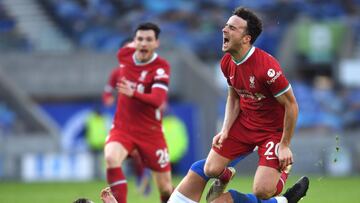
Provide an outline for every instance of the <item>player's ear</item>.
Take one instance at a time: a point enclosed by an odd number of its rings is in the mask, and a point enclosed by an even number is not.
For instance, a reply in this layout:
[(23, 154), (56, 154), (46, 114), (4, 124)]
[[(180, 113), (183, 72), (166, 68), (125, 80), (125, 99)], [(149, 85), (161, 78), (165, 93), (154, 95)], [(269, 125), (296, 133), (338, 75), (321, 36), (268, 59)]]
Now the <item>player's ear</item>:
[(156, 47), (157, 49), (160, 45), (160, 40), (158, 39), (156, 39)]
[(244, 39), (244, 43), (246, 43), (246, 44), (251, 42), (251, 36), (249, 35), (245, 35), (243, 39)]

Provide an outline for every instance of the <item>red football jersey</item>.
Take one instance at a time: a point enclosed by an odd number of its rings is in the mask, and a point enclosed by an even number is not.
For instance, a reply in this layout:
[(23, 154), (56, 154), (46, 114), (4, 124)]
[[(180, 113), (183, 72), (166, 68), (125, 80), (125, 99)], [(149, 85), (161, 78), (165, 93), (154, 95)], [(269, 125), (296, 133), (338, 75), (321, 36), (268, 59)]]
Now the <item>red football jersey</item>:
[(258, 48), (252, 47), (241, 61), (238, 62), (234, 60), (230, 54), (225, 54), (221, 61), (221, 68), (226, 78), (229, 85), (234, 88), (240, 97), (240, 113), (235, 122), (239, 122), (248, 129), (261, 132), (280, 132), (283, 130), (284, 112), (284, 108), (276, 99), (276, 97), (281, 95), (290, 89), (291, 87), (276, 59), (264, 51)]
[[(120, 49), (117, 56), (119, 61), (119, 68), (116, 74), (117, 74), (118, 81), (123, 77), (131, 82), (133, 87), (137, 93), (144, 94), (150, 94), (154, 88), (160, 88), (167, 92), (170, 78), (170, 67), (167, 61), (163, 59), (156, 54), (146, 63), (141, 63), (135, 60), (135, 49), (133, 48), (125, 47)], [(134, 131), (146, 133), (162, 132), (161, 122), (162, 120), (162, 115), (161, 106), (155, 107), (155, 106), (140, 100), (134, 96), (135, 97), (130, 98), (124, 95), (119, 94), (117, 103), (117, 107), (114, 120), (114, 127), (122, 129), (129, 132), (134, 132)], [(165, 103), (167, 101), (160, 101), (161, 103)]]

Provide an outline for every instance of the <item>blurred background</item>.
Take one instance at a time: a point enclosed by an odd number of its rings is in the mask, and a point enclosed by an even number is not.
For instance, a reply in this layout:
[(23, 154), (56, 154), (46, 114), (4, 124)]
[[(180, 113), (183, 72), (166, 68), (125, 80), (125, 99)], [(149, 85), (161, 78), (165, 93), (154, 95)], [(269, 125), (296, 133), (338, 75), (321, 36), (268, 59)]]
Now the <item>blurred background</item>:
[[(101, 95), (111, 70), (117, 66), (116, 53), (122, 41), (132, 35), (134, 29), (140, 22), (151, 21), (158, 23), (162, 29), (160, 55), (169, 60), (172, 67), (168, 116), (176, 116), (186, 129), (179, 135), (185, 144), (174, 163), (175, 174), (182, 175), (187, 171), (192, 162), (206, 157), (213, 137), (222, 123), (227, 86), (219, 67), (221, 57), (222, 29), (234, 8), (241, 5), (255, 10), (263, 19), (264, 31), (255, 44), (275, 56), (280, 62), (293, 87), (300, 109), (297, 127), (292, 143), (295, 160), (294, 173), (339, 176), (355, 175), (360, 173), (360, 51), (360, 0), (236, 0), (171, 0), (0, 0), (0, 180), (40, 181), (57, 180), (92, 180), (97, 177), (96, 160), (86, 136), (89, 119), (94, 111), (100, 112), (109, 127), (115, 107), (107, 108), (101, 104)], [(256, 166), (256, 152), (249, 159), (241, 162), (241, 174), (252, 174)]]

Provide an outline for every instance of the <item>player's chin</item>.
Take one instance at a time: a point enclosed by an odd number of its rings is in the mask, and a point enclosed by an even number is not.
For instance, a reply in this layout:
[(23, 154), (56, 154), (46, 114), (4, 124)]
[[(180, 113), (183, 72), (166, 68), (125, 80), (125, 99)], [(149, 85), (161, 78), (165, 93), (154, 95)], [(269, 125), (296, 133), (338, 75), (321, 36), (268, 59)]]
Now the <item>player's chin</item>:
[(229, 48), (228, 46), (224, 46), (223, 44), (222, 49), (223, 52), (228, 52)]

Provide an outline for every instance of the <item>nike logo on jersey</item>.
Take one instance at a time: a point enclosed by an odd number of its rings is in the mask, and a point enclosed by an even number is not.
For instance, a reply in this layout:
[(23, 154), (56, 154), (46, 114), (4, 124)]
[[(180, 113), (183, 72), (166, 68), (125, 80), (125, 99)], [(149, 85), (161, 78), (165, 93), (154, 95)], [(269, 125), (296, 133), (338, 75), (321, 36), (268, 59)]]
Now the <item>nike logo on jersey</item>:
[(266, 160), (274, 160), (279, 158), (276, 157), (272, 157), (266, 156)]

